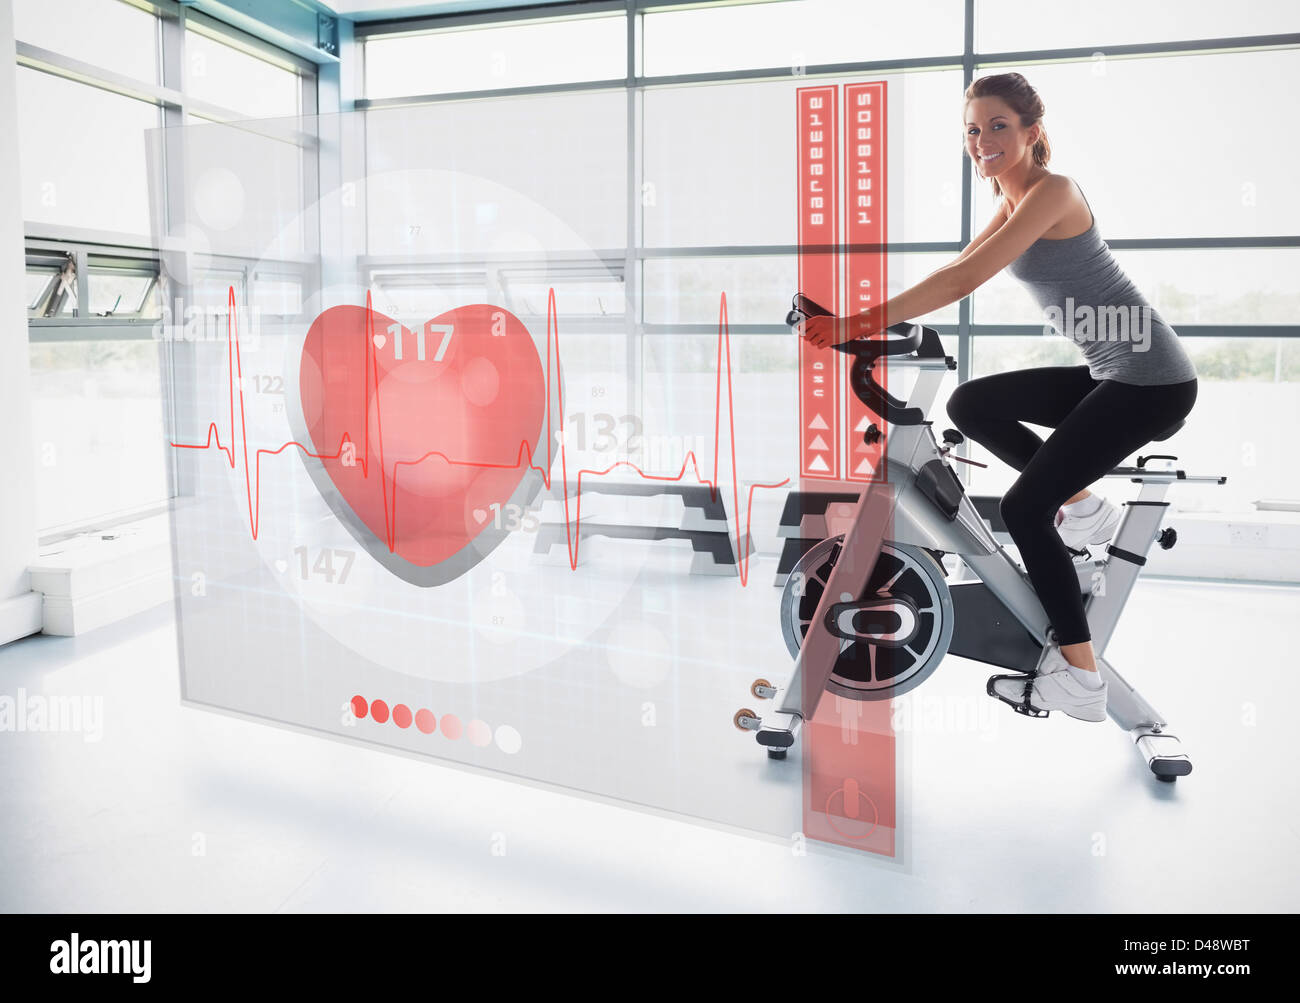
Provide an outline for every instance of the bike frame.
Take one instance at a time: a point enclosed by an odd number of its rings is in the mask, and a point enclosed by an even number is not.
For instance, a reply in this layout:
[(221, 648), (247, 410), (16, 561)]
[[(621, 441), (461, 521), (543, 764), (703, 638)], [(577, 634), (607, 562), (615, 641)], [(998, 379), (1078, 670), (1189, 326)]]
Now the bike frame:
[[(827, 629), (826, 618), (833, 604), (852, 600), (875, 565), (884, 542), (902, 543), (957, 554), (977, 574), (979, 581), (1022, 626), (1041, 655), (1052, 638), (1050, 623), (1024, 569), (1000, 545), (964, 489), (955, 519), (951, 520), (916, 485), (917, 472), (934, 459), (947, 463), (946, 451), (940, 448), (930, 420), (917, 425), (890, 425), (885, 437), (884, 478), (866, 484), (848, 525), (828, 519), (829, 536), (843, 535), (841, 550), (795, 662), (793, 674), (772, 717), (765, 716), (762, 731), (798, 730), (800, 722), (811, 717), (829, 683), (842, 642)], [(1102, 657), (1167, 510), (1165, 495), (1173, 480), (1224, 483), (1219, 476), (1188, 476), (1181, 471), (1148, 470), (1142, 467), (1115, 468), (1107, 477), (1127, 477), (1142, 484), (1138, 500), (1128, 502), (1105, 559), (1075, 564), (1100, 672), (1109, 684), (1108, 714), (1134, 738), (1148, 758), (1181, 758), (1175, 737), (1163, 734), (1164, 718)], [(948, 367), (945, 359), (903, 357), (884, 359), (890, 370), (916, 370), (916, 381), (906, 403), (928, 415)], [(971, 583), (959, 582), (950, 587), (954, 592)]]

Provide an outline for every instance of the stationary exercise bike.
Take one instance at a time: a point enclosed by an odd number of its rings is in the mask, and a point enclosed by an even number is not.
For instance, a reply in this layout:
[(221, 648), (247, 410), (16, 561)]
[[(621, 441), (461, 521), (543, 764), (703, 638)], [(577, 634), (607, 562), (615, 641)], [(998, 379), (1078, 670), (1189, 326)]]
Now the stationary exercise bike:
[[(874, 422), (864, 433), (867, 443), (884, 442), (883, 466), (844, 519), (827, 519), (828, 537), (808, 550), (790, 572), (780, 602), (781, 628), (796, 665), (784, 689), (759, 678), (750, 689), (755, 698), (776, 700), (776, 710), (762, 717), (746, 707), (732, 719), (738, 728), (753, 732), (772, 759), (783, 759), (826, 691), (854, 700), (884, 700), (906, 693), (928, 679), (948, 652), (1014, 671), (988, 680), (987, 692), (1027, 717), (1049, 716), (1031, 702), (1033, 680), (1055, 635), (1025, 571), (997, 540), (975, 497), (968, 494), (948, 461), (975, 462), (951, 454), (965, 438), (958, 430), (945, 429), (941, 448), (926, 417), (945, 373), (956, 368), (933, 329), (905, 322), (888, 328), (883, 338), (853, 340), (832, 346), (853, 357), (849, 381), (854, 394), (889, 428), (887, 440)], [(1117, 530), (1102, 560), (1085, 553), (1074, 562), (1100, 672), (1108, 685), (1108, 715), (1130, 735), (1149, 770), (1163, 782), (1191, 772), (1192, 763), (1162, 717), (1103, 656), (1153, 542), (1168, 550), (1177, 542), (1174, 528), (1159, 529), (1168, 505), (1163, 499), (1172, 482), (1226, 483), (1226, 477), (1147, 468), (1146, 462), (1176, 456), (1139, 456), (1135, 467), (1116, 467), (1106, 477), (1124, 477), (1142, 485), (1137, 500), (1126, 502)], [(875, 364), (885, 356), (890, 374), (915, 369), (915, 380), (905, 402), (898, 400), (875, 380)], [(791, 327), (829, 312), (799, 293), (786, 320)], [(948, 582), (942, 557), (957, 554), (979, 580)], [(1021, 697), (1014, 702), (994, 690), (995, 681), (1010, 678), (1025, 681)], [(1152, 441), (1166, 440), (1185, 424), (1181, 420)]]

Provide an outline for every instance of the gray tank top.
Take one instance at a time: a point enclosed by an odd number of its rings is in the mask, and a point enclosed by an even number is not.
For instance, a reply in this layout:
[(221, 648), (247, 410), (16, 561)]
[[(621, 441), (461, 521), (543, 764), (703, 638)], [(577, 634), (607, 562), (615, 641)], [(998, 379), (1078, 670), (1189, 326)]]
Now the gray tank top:
[(1193, 380), (1198, 373), (1175, 332), (1148, 303), (1118, 264), (1100, 235), (1094, 214), (1091, 228), (1077, 236), (1060, 239), (1039, 239), (1006, 269), (1030, 291), (1044, 312), (1045, 323), (1057, 333), (1074, 341), (1080, 347), (1092, 378), (1134, 385), (1168, 385)]

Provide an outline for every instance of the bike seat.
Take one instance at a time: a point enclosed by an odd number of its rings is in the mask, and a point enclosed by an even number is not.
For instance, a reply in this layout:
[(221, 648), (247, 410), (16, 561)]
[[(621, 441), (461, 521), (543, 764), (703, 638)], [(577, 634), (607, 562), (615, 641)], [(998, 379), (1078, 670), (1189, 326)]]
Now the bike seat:
[(1160, 434), (1153, 437), (1151, 441), (1163, 441), (1169, 438), (1173, 435), (1185, 425), (1185, 419), (1181, 419)]

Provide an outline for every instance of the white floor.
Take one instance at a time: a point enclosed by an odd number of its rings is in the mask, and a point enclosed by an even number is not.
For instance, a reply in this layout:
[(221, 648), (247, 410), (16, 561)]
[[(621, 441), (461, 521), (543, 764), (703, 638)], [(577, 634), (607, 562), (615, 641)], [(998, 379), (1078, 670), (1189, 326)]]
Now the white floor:
[(0, 648), (0, 695), (102, 694), (105, 726), (98, 743), (75, 733), (0, 732), (0, 909), (7, 911), (591, 911), (1295, 911), (1300, 905), (1300, 807), (1291, 711), (1300, 702), (1290, 630), (1300, 609), (1300, 589), (1143, 580), (1109, 651), (1114, 661), (1169, 718), (1196, 762), (1193, 774), (1170, 786), (1154, 782), (1114, 725), (1020, 718), (982, 694), (988, 669), (955, 657), (909, 699), (903, 861), (889, 862), (815, 844), (801, 857), (780, 843), (179, 706), (176, 637), (170, 604), (79, 638), (35, 637)]

